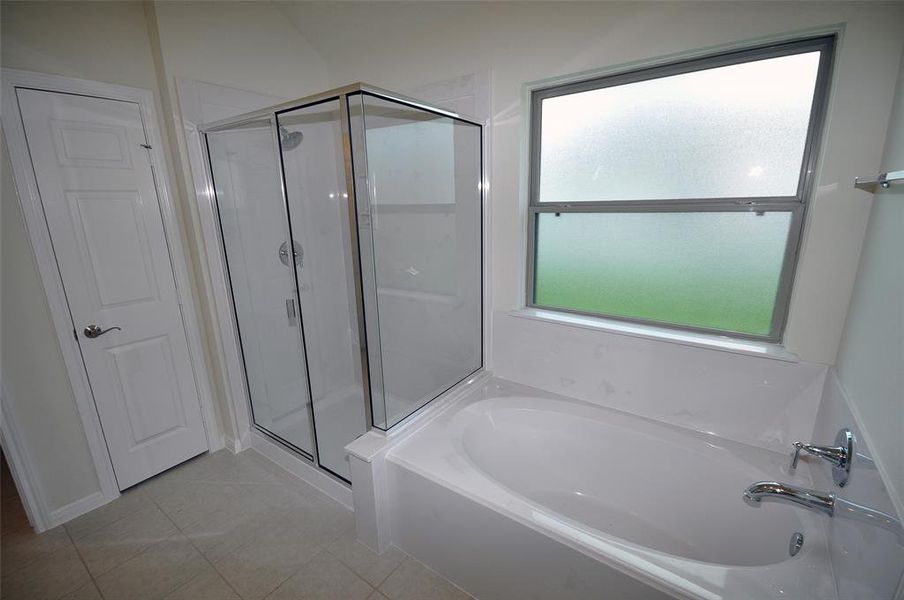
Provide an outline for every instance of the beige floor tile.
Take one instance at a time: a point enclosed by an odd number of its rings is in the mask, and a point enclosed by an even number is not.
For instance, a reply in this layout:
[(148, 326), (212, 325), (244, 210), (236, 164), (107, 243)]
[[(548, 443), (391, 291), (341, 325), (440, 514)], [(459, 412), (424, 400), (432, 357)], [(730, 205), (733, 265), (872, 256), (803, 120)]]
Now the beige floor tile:
[(239, 596), (213, 567), (207, 567), (202, 573), (179, 588), (165, 598), (165, 600), (240, 600)]
[(8, 575), (4, 575), (0, 584), (0, 597), (4, 600), (57, 600), (66, 594), (76, 590), (90, 581), (90, 576), (74, 547), (70, 546), (52, 553)]
[(64, 596), (61, 600), (103, 600), (101, 595), (95, 584), (92, 580), (77, 590)]
[(337, 559), (325, 552), (317, 556), (271, 594), (266, 600), (365, 600), (372, 593), (373, 588)]
[(193, 522), (206, 519), (213, 515), (221, 514), (228, 515), (237, 515), (249, 509), (250, 505), (246, 490), (241, 486), (215, 482), (168, 480), (159, 480), (151, 483), (145, 489), (148, 494), (166, 515), (170, 517), (179, 528), (190, 526)]
[(260, 523), (258, 531), (250, 541), (231, 553), (223, 557), (214, 564), (217, 570), (244, 599), (253, 600), (265, 597), (321, 551), (321, 547), (308, 539), (304, 533), (292, 528), (287, 528), (281, 523), (272, 521), (266, 524)]
[(203, 481), (214, 482), (249, 484), (282, 483), (283, 479), (273, 470), (261, 464), (258, 460), (267, 460), (253, 452), (244, 452), (236, 455), (226, 450), (222, 450), (215, 453), (203, 455), (185, 463), (159, 476), (170, 480)]
[(115, 500), (105, 505), (66, 523), (65, 527), (73, 540), (77, 540), (140, 510), (155, 506), (152, 501), (140, 487), (128, 490)]
[[(354, 540), (354, 513), (256, 454), (234, 455), (219, 453), (196, 459), (131, 490), (116, 501), (41, 536), (34, 534), (14, 496), (2, 499), (2, 579), (0, 593), (2, 599), (100, 600), (102, 592), (105, 600), (238, 600), (240, 592), (245, 598), (303, 599), (388, 600), (458, 599), (467, 597), (445, 580), (394, 548), (380, 557)], [(93, 582), (85, 565), (98, 575)], [(385, 596), (372, 588), (381, 585)]]
[(413, 559), (406, 557), (402, 561), (399, 567), (392, 573), (380, 587), (380, 591), (392, 600), (464, 600), (471, 597), (449, 582), (441, 576)]
[(153, 544), (173, 537), (178, 531), (171, 521), (155, 505), (151, 505), (126, 516), (76, 541), (75, 545), (92, 576), (97, 577), (137, 555)]
[(303, 483), (302, 480), (277, 465), (265, 457), (254, 451), (250, 451), (234, 455), (238, 458), (241, 465), (242, 473), (249, 473), (251, 481), (269, 481), (275, 484), (284, 485), (294, 483)]
[(214, 561), (234, 550), (248, 540), (253, 531), (248, 525), (249, 521), (266, 511), (266, 507), (253, 499), (244, 487), (232, 484), (185, 481), (158, 482), (147, 491), (176, 525), (209, 560)]
[(395, 547), (391, 547), (383, 553), (379, 555), (357, 540), (355, 530), (350, 530), (339, 537), (327, 547), (328, 551), (349, 567), (370, 584), (377, 587), (398, 567), (405, 555)]
[(342, 535), (355, 528), (354, 513), (331, 499), (326, 498), (297, 512), (297, 520), (296, 525), (313, 540), (322, 545), (327, 545)]
[(183, 535), (158, 543), (95, 580), (103, 596), (109, 600), (154, 600), (164, 597), (203, 572), (209, 565)]
[(267, 510), (236, 507), (206, 512), (200, 511), (191, 522), (181, 527), (182, 531), (209, 561), (215, 562), (251, 540), (274, 516), (269, 514)]
[(262, 513), (272, 517), (278, 517), (285, 526), (303, 531), (310, 540), (319, 545), (328, 544), (345, 532), (354, 527), (354, 513), (333, 500), (319, 493), (314, 494), (307, 491), (289, 486), (260, 486), (250, 492), (252, 502)]
[[(36, 560), (44, 558), (56, 551), (72, 546), (72, 542), (63, 527), (58, 527), (40, 534), (35, 533), (28, 524), (26, 519), (24, 527), (17, 527), (8, 531), (4, 531), (0, 537), (0, 555), (2, 559), (0, 566), (3, 575), (8, 575)], [(8, 515), (4, 512), (1, 518), (6, 519)]]

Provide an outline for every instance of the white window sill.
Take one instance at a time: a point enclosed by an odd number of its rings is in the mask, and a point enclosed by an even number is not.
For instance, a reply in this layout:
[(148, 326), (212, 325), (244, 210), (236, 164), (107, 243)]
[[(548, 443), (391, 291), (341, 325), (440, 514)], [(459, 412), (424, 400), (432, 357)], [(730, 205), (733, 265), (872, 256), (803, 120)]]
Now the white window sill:
[(683, 331), (648, 325), (636, 324), (598, 317), (571, 314), (550, 310), (526, 307), (507, 313), (511, 316), (536, 320), (544, 322), (666, 342), (727, 352), (773, 359), (788, 362), (799, 362), (799, 357), (778, 344), (731, 338), (724, 336)]

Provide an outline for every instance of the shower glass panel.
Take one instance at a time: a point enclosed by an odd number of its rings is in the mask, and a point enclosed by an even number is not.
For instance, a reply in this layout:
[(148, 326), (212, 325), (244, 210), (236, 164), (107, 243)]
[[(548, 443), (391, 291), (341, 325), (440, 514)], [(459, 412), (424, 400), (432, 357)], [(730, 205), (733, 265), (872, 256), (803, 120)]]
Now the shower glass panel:
[(335, 98), (307, 106), (277, 113), (290, 226), (298, 254), (294, 266), (298, 283), (303, 331), (313, 407), (318, 460), (321, 466), (346, 479), (350, 479), (350, 470), (344, 447), (367, 429), (366, 402), (362, 368), (361, 343), (355, 291), (356, 264), (351, 235), (348, 194), (343, 155), (339, 99)]
[(345, 446), (372, 427), (387, 430), (483, 367), (482, 320), (482, 133), (480, 124), (363, 84), (357, 84), (200, 127), (206, 144), (238, 345), (241, 353), (254, 429), (286, 444), (338, 478), (351, 480)]
[(355, 155), (356, 190), (359, 212), (369, 213), (370, 223), (360, 221), (361, 256), (370, 361), (372, 410), (374, 427), (388, 429), (454, 385), (467, 378), (482, 366), (481, 126), (413, 105), (364, 93), (349, 97)]
[(258, 427), (312, 458), (313, 454), (312, 431), (307, 374), (297, 311), (295, 271), (279, 250), (290, 247), (291, 239), (282, 192), (272, 127), (269, 119), (262, 119), (229, 130), (209, 133), (207, 137), (208, 152), (237, 327), (254, 421)]

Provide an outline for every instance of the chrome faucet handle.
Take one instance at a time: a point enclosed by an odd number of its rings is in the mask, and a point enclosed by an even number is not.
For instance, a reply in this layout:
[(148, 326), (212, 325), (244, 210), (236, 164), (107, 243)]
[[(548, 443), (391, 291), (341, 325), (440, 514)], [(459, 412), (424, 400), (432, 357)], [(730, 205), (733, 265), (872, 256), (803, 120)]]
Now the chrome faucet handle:
[(790, 469), (794, 470), (797, 468), (801, 451), (817, 456), (833, 464), (833, 481), (842, 488), (849, 478), (854, 452), (854, 442), (853, 435), (850, 429), (844, 428), (837, 433), (835, 441), (836, 446), (820, 446), (798, 442), (793, 443), (795, 450), (793, 454)]
[(795, 449), (792, 456), (792, 460), (790, 466), (791, 471), (796, 470), (799, 462), (800, 453), (804, 446), (804, 444), (800, 441), (793, 443)]

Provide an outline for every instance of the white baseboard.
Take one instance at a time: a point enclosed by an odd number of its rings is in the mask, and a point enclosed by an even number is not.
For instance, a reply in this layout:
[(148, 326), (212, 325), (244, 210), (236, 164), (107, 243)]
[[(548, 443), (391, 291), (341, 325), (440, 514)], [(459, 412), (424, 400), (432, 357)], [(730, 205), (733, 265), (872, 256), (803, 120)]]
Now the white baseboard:
[(0, 384), (0, 435), (0, 443), (2, 447), (21, 502), (31, 525), (38, 534), (52, 527), (47, 509), (44, 503), (44, 494), (39, 482), (36, 478), (24, 453), (24, 449), (18, 437), (16, 428), (11, 422), (12, 418), (9, 405), (7, 403), (8, 395)]
[(75, 518), (102, 506), (106, 504), (110, 501), (99, 491), (90, 495), (70, 503), (52, 511), (49, 516), (49, 526), (52, 528), (63, 524)]
[(229, 451), (234, 454), (241, 452), (242, 448), (240, 443), (234, 438), (225, 434), (222, 439), (223, 439), (223, 446)]
[(336, 480), (259, 432), (253, 431), (250, 435), (251, 448), (280, 467), (311, 485), (349, 509), (353, 511), (353, 498), (351, 489), (348, 485)]
[(227, 441), (226, 436), (217, 434), (208, 438), (209, 452), (213, 453), (227, 447)]

